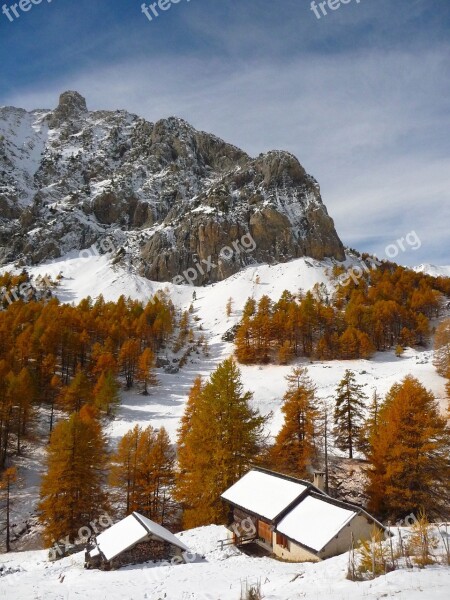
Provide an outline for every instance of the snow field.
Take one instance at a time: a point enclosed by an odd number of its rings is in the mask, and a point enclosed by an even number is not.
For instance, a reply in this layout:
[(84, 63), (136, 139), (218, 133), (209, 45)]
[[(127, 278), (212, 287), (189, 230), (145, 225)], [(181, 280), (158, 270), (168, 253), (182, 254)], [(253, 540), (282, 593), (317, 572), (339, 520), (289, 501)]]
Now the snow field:
[(351, 582), (346, 579), (348, 554), (319, 563), (290, 564), (267, 558), (253, 558), (245, 555), (233, 547), (225, 547), (223, 551), (219, 550), (219, 541), (226, 538), (225, 527), (209, 526), (184, 532), (178, 535), (191, 551), (205, 557), (198, 562), (182, 565), (159, 566), (152, 563), (127, 567), (117, 571), (105, 572), (83, 569), (84, 557), (81, 553), (54, 563), (48, 561), (45, 551), (18, 553), (0, 556), (0, 568), (19, 572), (0, 577), (0, 598), (19, 600), (154, 600), (239, 600), (242, 583), (254, 584), (261, 581), (264, 600), (353, 600), (391, 598), (398, 600), (447, 600), (450, 581), (450, 570), (438, 565), (421, 570), (400, 570), (367, 582)]

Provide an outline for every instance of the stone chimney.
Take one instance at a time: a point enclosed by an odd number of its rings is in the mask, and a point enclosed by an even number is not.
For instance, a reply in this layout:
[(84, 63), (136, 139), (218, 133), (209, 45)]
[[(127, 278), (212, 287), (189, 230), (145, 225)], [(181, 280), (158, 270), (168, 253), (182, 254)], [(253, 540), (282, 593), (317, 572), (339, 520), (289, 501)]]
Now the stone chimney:
[(314, 473), (314, 479), (313, 483), (315, 487), (322, 491), (325, 491), (325, 472), (317, 471), (315, 472)]

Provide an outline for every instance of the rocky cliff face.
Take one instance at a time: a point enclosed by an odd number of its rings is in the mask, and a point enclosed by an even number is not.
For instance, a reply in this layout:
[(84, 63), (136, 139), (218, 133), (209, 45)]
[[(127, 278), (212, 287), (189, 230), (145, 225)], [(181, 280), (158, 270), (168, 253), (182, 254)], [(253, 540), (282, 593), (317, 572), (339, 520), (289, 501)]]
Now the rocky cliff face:
[(241, 150), (209, 134), (197, 131), (181, 119), (171, 118), (152, 123), (124, 111), (88, 111), (85, 100), (76, 91), (62, 94), (56, 110), (27, 111), (10, 107), (0, 108), (0, 263), (34, 264), (100, 243), (104, 247), (119, 249), (116, 259), (127, 263), (150, 279), (161, 281), (184, 280), (186, 272), (196, 271), (195, 284), (202, 284), (221, 280), (249, 264), (283, 262), (302, 256), (343, 260), (344, 250), (321, 198), (318, 183), (307, 174), (294, 156), (284, 152), (271, 152), (254, 159)]

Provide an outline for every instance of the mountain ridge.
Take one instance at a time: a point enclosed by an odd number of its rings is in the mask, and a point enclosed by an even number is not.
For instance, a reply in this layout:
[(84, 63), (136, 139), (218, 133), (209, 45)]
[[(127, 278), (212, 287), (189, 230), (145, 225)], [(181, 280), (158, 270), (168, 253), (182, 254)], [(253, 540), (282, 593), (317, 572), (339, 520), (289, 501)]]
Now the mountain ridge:
[[(10, 107), (0, 108), (0, 263), (38, 264), (90, 246), (106, 238), (120, 251), (119, 260), (132, 265), (142, 275), (153, 281), (172, 281), (200, 262), (212, 261), (218, 267), (197, 275), (196, 286), (223, 280), (247, 265), (261, 263), (274, 264), (305, 256), (320, 260), (330, 257), (340, 261), (345, 259), (344, 249), (321, 198), (319, 183), (307, 173), (295, 156), (285, 151), (271, 151), (253, 158), (243, 151), (211, 134), (196, 130), (183, 119), (172, 117), (151, 123), (126, 111), (88, 111), (85, 99), (76, 91), (62, 93), (56, 110), (38, 109), (30, 112)], [(254, 240), (255, 249), (251, 252), (238, 252), (236, 244), (247, 234)], [(221, 249), (230, 248), (235, 251), (224, 256)]]

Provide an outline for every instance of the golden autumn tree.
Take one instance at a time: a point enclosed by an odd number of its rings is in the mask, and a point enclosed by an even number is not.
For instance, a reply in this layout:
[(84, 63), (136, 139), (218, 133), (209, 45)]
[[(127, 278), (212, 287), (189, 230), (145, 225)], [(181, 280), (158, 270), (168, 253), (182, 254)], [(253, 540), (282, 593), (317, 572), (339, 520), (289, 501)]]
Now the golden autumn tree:
[(17, 454), (20, 454), (22, 449), (22, 440), (26, 437), (35, 412), (32, 401), (33, 397), (33, 388), (34, 386), (32, 377), (28, 368), (24, 366), (17, 375), (10, 373), (8, 377), (9, 381), (9, 388), (8, 392), (11, 408), (12, 406), (12, 419), (15, 435), (16, 433), (16, 448)]
[(198, 379), (190, 395), (185, 418), (181, 425), (178, 438), (180, 449), (178, 458), (179, 466), (176, 483), (176, 499), (182, 503), (184, 510), (183, 522), (185, 527), (189, 528), (212, 523), (222, 523), (226, 518), (226, 510), (220, 499), (221, 494), (248, 470), (252, 461), (258, 456), (263, 440), (263, 428), (267, 419), (261, 416), (250, 405), (252, 394), (244, 391), (240, 372), (233, 359), (230, 358), (221, 363), (203, 387)]
[(172, 497), (174, 482), (175, 452), (167, 432), (164, 427), (156, 431), (150, 426), (143, 431), (138, 443), (137, 456), (138, 454), (136, 486), (137, 490), (137, 500), (140, 512), (164, 526), (172, 520), (174, 513), (174, 504)]
[(101, 411), (109, 415), (113, 414), (119, 403), (119, 384), (111, 371), (105, 371), (107, 372), (102, 372), (93, 390), (93, 397), (95, 406)]
[(120, 440), (117, 451), (111, 458), (110, 483), (114, 490), (114, 499), (122, 508), (125, 515), (137, 510), (158, 523), (165, 524), (172, 520), (174, 505), (171, 496), (174, 479), (175, 452), (165, 428), (156, 430), (149, 426), (144, 430), (137, 425)]
[(256, 360), (256, 353), (253, 340), (253, 335), (251, 321), (249, 316), (244, 315), (235, 337), (235, 349), (237, 360), (242, 364), (253, 364)]
[(315, 442), (317, 422), (319, 415), (316, 399), (316, 389), (312, 381), (308, 376), (308, 369), (301, 367), (294, 367), (286, 377), (288, 388), (284, 396), (282, 410), (284, 417), (284, 423), (270, 452), (272, 467), (286, 474), (301, 477), (305, 477), (315, 453)]
[(104, 490), (106, 454), (106, 441), (99, 422), (92, 407), (85, 406), (78, 412), (71, 415), (67, 420), (61, 421), (54, 427), (48, 448), (46, 473), (43, 477), (40, 491), (39, 518), (44, 527), (43, 537), (46, 545), (50, 546), (60, 539), (68, 539), (72, 544), (77, 537), (78, 530), (100, 516), (107, 507)]
[(450, 438), (446, 420), (440, 414), (439, 407), (434, 396), (414, 377), (408, 376), (399, 384), (395, 384), (390, 390), (380, 410), (377, 432), (371, 439), (371, 449), (368, 457), (371, 465), (368, 473), (369, 483), (366, 491), (370, 499), (369, 505), (371, 510), (382, 517), (400, 518), (412, 512), (417, 515), (423, 508), (430, 517), (448, 518), (450, 487)]
[(141, 354), (139, 341), (135, 339), (127, 339), (121, 347), (119, 355), (119, 364), (123, 375), (126, 381), (126, 387), (129, 389), (133, 387), (138, 367), (139, 359)]
[(78, 370), (74, 377), (68, 386), (62, 390), (58, 402), (63, 409), (69, 413), (80, 411), (81, 407), (93, 402), (93, 394), (92, 385), (89, 379), (85, 373)]
[(14, 467), (9, 467), (2, 472), (0, 479), (0, 497), (4, 503), (4, 507), (2, 507), (2, 512), (4, 516), (5, 546), (6, 553), (11, 551), (11, 524), (10, 520), (11, 516), (11, 493), (13, 485), (17, 482), (17, 469)]
[(155, 356), (150, 348), (145, 348), (139, 358), (138, 363), (137, 373), (136, 377), (139, 382), (143, 384), (144, 388), (143, 395), (148, 395), (148, 385), (155, 386), (159, 383), (158, 382), (153, 370), (155, 366)]
[[(201, 460), (205, 460), (204, 464), (206, 469), (207, 458), (205, 459), (201, 444), (201, 437), (197, 434), (191, 436), (194, 417), (201, 408), (204, 385), (201, 377), (197, 376), (190, 391), (183, 415), (181, 418), (178, 430), (177, 443), (177, 451), (179, 471), (176, 477), (175, 498), (186, 505), (189, 502), (193, 502), (195, 497), (195, 489), (199, 488), (202, 484), (202, 476)], [(185, 523), (191, 520), (185, 509), (184, 521)], [(189, 466), (196, 465), (195, 469)]]
[(434, 364), (439, 374), (450, 379), (450, 319), (447, 319), (438, 325), (434, 338)]
[(136, 496), (137, 463), (138, 459), (137, 454), (139, 440), (142, 430), (137, 424), (135, 427), (129, 431), (120, 439), (116, 453), (111, 458), (110, 467), (109, 482), (114, 490), (114, 498), (123, 508), (125, 515), (129, 514), (138, 508)]

